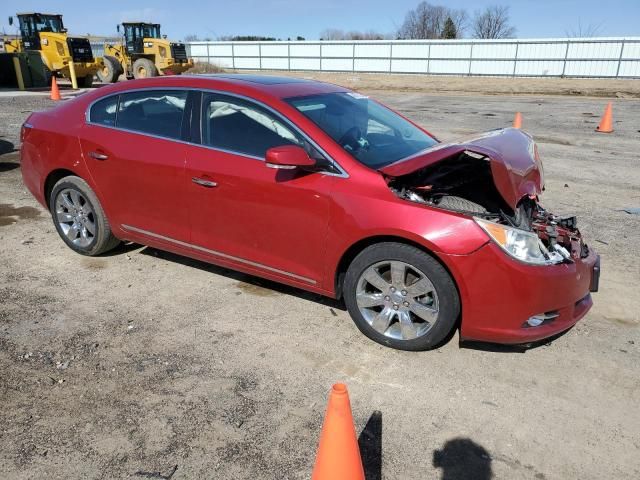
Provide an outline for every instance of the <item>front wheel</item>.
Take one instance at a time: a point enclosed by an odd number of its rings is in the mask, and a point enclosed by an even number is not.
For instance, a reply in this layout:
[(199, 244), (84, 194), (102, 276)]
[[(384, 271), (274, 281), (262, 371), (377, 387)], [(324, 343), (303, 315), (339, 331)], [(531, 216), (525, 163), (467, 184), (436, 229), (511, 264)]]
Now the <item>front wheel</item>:
[(61, 178), (53, 187), (50, 198), (50, 207), (55, 227), (63, 241), (72, 249), (78, 253), (90, 256), (95, 256), (115, 248), (120, 242), (112, 233), (108, 220), (96, 195), (87, 183), (79, 177), (73, 176)]
[(157, 76), (157, 70), (154, 64), (151, 60), (144, 58), (138, 58), (133, 64), (133, 75), (135, 79), (148, 78)]
[(436, 347), (452, 332), (460, 313), (460, 302), (456, 287), (451, 277), (441, 264), (425, 252), (412, 246), (399, 243), (386, 242), (373, 245), (362, 251), (349, 266), (344, 281), (344, 297), (347, 308), (357, 327), (369, 338), (383, 345), (402, 350), (426, 350)]
[(122, 72), (122, 68), (120, 64), (116, 58), (112, 56), (103, 56), (103, 66), (97, 73), (98, 77), (102, 83), (116, 83), (119, 77)]

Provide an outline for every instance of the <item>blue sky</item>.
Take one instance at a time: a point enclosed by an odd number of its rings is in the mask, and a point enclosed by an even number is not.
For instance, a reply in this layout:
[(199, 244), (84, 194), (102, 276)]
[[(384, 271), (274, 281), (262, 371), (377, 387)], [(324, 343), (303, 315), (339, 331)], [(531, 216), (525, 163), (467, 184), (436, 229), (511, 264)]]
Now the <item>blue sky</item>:
[[(188, 0), (158, 0), (143, 2), (112, 0), (105, 2), (74, 0), (55, 2), (20, 0), (20, 2), (3, 2), (0, 8), (0, 31), (15, 33), (15, 27), (9, 27), (7, 17), (18, 12), (14, 10), (47, 12), (56, 9), (64, 15), (65, 24), (70, 32), (78, 34), (114, 35), (116, 24), (124, 20), (146, 20), (161, 23), (165, 34), (176, 41), (189, 34), (215, 38), (221, 35), (245, 35), (252, 34), (285, 38), (301, 35), (309, 39), (318, 39), (321, 31), (327, 28), (337, 28), (345, 30), (373, 30), (386, 33), (394, 32), (404, 19), (405, 13), (419, 2), (403, 0), (235, 0), (199, 2)], [(599, 25), (599, 36), (640, 36), (640, 0), (514, 0), (509, 2), (474, 0), (431, 1), (431, 3), (466, 9), (470, 12), (491, 4), (510, 5), (512, 22), (516, 28), (518, 37), (564, 37), (566, 31), (576, 30), (579, 22), (584, 26)]]

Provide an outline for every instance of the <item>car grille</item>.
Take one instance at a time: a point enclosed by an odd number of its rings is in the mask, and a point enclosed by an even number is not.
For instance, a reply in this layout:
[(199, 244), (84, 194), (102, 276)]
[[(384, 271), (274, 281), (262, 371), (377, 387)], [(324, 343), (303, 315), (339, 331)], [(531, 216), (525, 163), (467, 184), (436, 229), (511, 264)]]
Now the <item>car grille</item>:
[(74, 62), (93, 62), (94, 58), (89, 40), (85, 38), (68, 38), (67, 41), (71, 54), (72, 58)]
[(172, 57), (174, 61), (180, 63), (184, 63), (188, 61), (187, 57), (186, 48), (183, 43), (171, 43), (171, 51)]

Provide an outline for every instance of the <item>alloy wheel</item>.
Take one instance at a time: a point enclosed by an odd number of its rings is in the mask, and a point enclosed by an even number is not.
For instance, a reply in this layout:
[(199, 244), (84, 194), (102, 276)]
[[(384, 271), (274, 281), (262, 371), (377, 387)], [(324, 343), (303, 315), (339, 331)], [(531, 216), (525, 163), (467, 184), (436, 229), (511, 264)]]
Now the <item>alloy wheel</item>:
[(55, 203), (55, 219), (62, 232), (71, 243), (83, 248), (89, 247), (94, 241), (96, 236), (96, 215), (91, 205), (83, 195), (83, 194), (73, 189), (63, 189), (58, 193)]
[(405, 262), (392, 260), (379, 262), (365, 269), (358, 280), (356, 290), (356, 302), (361, 315), (374, 330), (388, 337), (398, 340), (411, 340), (423, 336), (428, 333), (437, 321), (439, 313), (438, 297), (434, 286), (427, 276), (417, 268)]

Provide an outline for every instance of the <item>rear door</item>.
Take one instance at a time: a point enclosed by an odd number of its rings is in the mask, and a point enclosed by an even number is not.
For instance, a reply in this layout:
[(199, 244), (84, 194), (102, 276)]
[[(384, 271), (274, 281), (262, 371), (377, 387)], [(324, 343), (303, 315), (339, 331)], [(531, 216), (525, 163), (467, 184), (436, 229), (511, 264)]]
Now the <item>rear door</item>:
[[(190, 146), (187, 161), (187, 176), (189, 180), (189, 209), (193, 243), (238, 263), (292, 280), (313, 285), (320, 282), (327, 233), (331, 190), (337, 177), (331, 174), (331, 166), (322, 164), (327, 160), (300, 133), (277, 114), (249, 100), (216, 93), (204, 93), (201, 110), (202, 146)], [(316, 172), (272, 169), (266, 166), (264, 159), (267, 148), (288, 144), (302, 145), (321, 165)]]
[(189, 228), (186, 208), (185, 153), (184, 143), (180, 141), (186, 127), (188, 92), (183, 90), (144, 90), (108, 97), (91, 106), (88, 123), (82, 128), (81, 147), (88, 166), (111, 222), (120, 225), (127, 230), (185, 241), (189, 240)]

